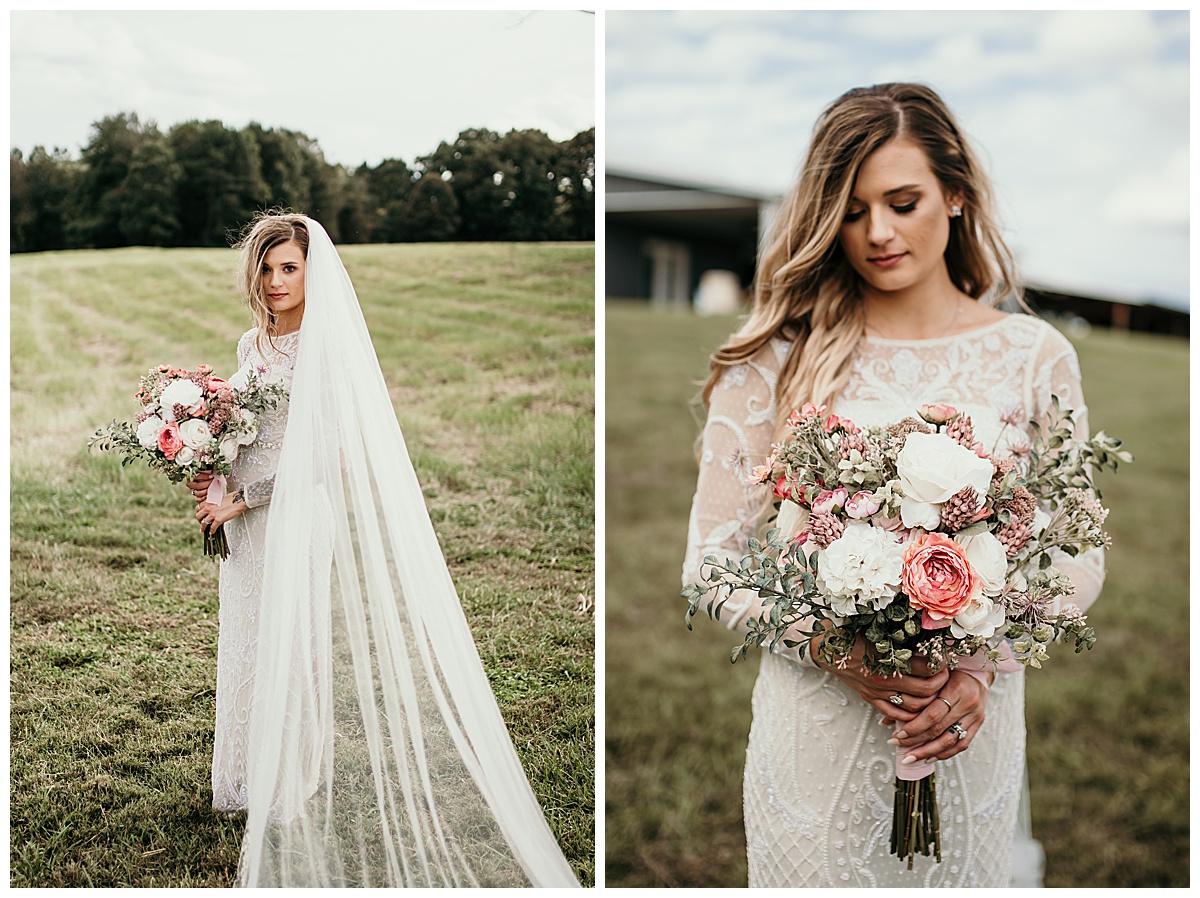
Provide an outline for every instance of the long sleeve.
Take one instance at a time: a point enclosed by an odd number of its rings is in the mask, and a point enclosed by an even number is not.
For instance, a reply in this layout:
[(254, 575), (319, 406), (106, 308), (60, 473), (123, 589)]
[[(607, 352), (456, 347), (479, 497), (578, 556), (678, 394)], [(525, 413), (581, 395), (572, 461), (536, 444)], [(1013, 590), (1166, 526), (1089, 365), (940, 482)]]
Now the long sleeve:
[[(775, 397), (776, 378), (787, 344), (773, 340), (745, 363), (727, 369), (712, 391), (707, 419), (702, 436), (697, 487), (692, 506), (682, 580), (685, 585), (700, 582), (704, 557), (712, 555), (737, 559), (747, 553), (749, 540), (768, 505), (763, 487), (746, 486), (745, 477), (754, 465), (762, 464), (770, 453), (776, 418)], [(720, 620), (732, 630), (747, 633), (746, 621), (759, 615), (763, 604), (751, 590), (737, 590), (720, 611)], [(774, 653), (811, 664), (806, 654), (801, 660), (796, 648), (786, 649), (781, 642)]]
[[(1059, 332), (1048, 328), (1032, 372), (1032, 387), (1035, 416), (1040, 423), (1048, 421), (1052, 412), (1051, 396), (1057, 396), (1061, 407), (1071, 409), (1075, 416), (1075, 439), (1087, 439), (1090, 433), (1087, 407), (1082, 390), (1081, 375), (1077, 355), (1072, 345)], [(1069, 578), (1075, 587), (1075, 593), (1069, 598), (1084, 611), (1099, 597), (1105, 578), (1105, 561), (1103, 549), (1088, 549), (1074, 558), (1057, 549), (1052, 551), (1053, 564)]]
[[(275, 474), (272, 473), (247, 484), (242, 488), (243, 500), (248, 508), (255, 508), (269, 503), (272, 495), (275, 482)], [(254, 344), (254, 336), (257, 330), (253, 329), (243, 334), (239, 341), (237, 349), (237, 357), (239, 370), (248, 364)]]

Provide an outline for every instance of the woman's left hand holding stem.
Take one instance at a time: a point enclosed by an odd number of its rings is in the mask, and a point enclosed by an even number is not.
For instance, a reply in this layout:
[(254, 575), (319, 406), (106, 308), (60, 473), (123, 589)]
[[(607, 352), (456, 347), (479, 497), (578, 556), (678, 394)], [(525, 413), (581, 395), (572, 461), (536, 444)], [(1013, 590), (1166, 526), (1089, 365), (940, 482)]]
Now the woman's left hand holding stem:
[[(888, 742), (910, 751), (904, 758), (913, 758), (912, 762), (935, 759), (946, 760), (968, 748), (984, 721), (988, 687), (970, 674), (957, 670), (951, 672), (946, 684), (939, 692), (935, 700), (930, 703), (913, 719), (902, 725)], [(956, 723), (966, 735), (960, 738), (957, 732), (950, 727)]]

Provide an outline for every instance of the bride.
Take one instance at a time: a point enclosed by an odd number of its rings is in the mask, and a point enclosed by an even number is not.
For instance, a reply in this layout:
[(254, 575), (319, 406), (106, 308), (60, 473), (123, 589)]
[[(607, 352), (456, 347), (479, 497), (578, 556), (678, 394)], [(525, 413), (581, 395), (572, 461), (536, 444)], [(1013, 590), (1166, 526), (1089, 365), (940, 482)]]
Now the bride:
[(265, 212), (248, 225), (241, 242), (239, 282), (256, 324), (238, 343), (238, 381), (254, 370), (289, 387), (290, 398), (258, 422), (258, 439), (235, 460), (226, 495), (209, 497), (210, 476), (188, 482), (198, 501), (196, 516), (206, 531), (224, 525), (231, 553), (221, 566), (216, 727), (212, 786), (216, 809), (248, 812), (237, 877), (242, 886), (371, 886), (578, 885), (533, 795), (492, 695), (429, 518), (353, 286), (326, 231), (310, 217)]
[[(1017, 286), (1012, 261), (996, 226), (987, 178), (942, 100), (931, 89), (909, 83), (850, 90), (831, 104), (819, 120), (797, 183), (784, 202), (760, 260), (754, 307), (746, 324), (715, 353), (704, 394), (708, 406), (683, 581), (699, 582), (703, 558), (742, 555), (766, 508), (762, 496), (743, 485), (748, 460), (768, 457), (789, 413), (812, 400), (866, 428), (913, 415), (923, 404), (949, 404), (971, 415), (977, 439), (991, 448), (1004, 422), (1046, 418), (1053, 394), (1076, 411), (1080, 436), (1087, 427), (1078, 363), (1072, 346), (1046, 323), (1025, 314), (1004, 314), (992, 306)], [(762, 653), (743, 783), (750, 886), (1008, 886), (1014, 882), (1014, 845), (1025, 771), (1024, 674), (988, 673), (989, 684), (958, 670), (930, 675), (927, 668), (893, 679), (869, 676), (853, 661), (841, 670), (818, 661), (816, 638), (805, 652)], [(938, 759), (942, 863), (918, 855), (912, 872), (889, 851), (896, 751), (884, 726), (898, 720), (908, 725), (898, 744), (912, 760)], [(1097, 597), (1103, 581), (1103, 553), (1092, 551), (1054, 562), (1077, 586), (1073, 600), (1084, 608)], [(744, 631), (761, 608), (755, 595), (736, 595), (720, 612), (724, 624)]]

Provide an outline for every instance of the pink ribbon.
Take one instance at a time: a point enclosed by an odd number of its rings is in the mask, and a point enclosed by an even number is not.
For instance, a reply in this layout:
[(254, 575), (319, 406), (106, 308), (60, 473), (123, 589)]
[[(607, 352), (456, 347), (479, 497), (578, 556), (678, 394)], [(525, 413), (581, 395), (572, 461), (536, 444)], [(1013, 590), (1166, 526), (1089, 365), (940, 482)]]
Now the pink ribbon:
[[(990, 688), (987, 678), (988, 667), (998, 672), (1008, 673), (1020, 671), (1022, 666), (1014, 657), (1008, 642), (1002, 642), (999, 647), (1000, 659), (993, 665), (982, 651), (959, 661), (955, 669), (978, 679), (986, 689)], [(903, 781), (917, 781), (930, 776), (935, 770), (935, 760), (921, 760), (905, 765), (900, 762), (914, 749), (896, 745), (896, 777)], [(903, 722), (896, 722), (895, 731), (903, 729)]]
[(222, 503), (225, 493), (225, 487), (227, 483), (227, 479), (225, 475), (216, 475), (211, 482), (206, 494), (206, 502), (218, 506)]

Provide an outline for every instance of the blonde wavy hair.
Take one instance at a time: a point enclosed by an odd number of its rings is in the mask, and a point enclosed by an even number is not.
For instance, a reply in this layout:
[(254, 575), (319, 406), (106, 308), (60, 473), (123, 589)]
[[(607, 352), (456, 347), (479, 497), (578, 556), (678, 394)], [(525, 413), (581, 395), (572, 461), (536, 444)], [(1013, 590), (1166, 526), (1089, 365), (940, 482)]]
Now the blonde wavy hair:
[(995, 220), (990, 184), (979, 162), (943, 101), (933, 90), (920, 84), (890, 83), (849, 90), (828, 106), (819, 119), (797, 182), (783, 202), (757, 268), (753, 309), (744, 326), (710, 357), (711, 370), (702, 394), (705, 404), (725, 368), (745, 362), (776, 335), (793, 342), (779, 375), (776, 400), (778, 430), (786, 416), (805, 402), (831, 403), (848, 380), (851, 358), (865, 331), (861, 281), (842, 253), (838, 236), (861, 164), (873, 152), (891, 141), (906, 139), (922, 147), (945, 192), (963, 196), (962, 216), (952, 219), (945, 257), (951, 282), (964, 293), (992, 306), (1008, 293), (1021, 294), (1014, 263)]
[(302, 215), (279, 209), (258, 212), (243, 228), (234, 248), (239, 251), (237, 282), (238, 288), (251, 313), (257, 329), (256, 344), (261, 353), (263, 346), (262, 341), (264, 336), (273, 349), (277, 316), (267, 300), (262, 283), (262, 270), (265, 257), (272, 248), (290, 241), (296, 243), (307, 258), (309, 243), (309, 234)]

